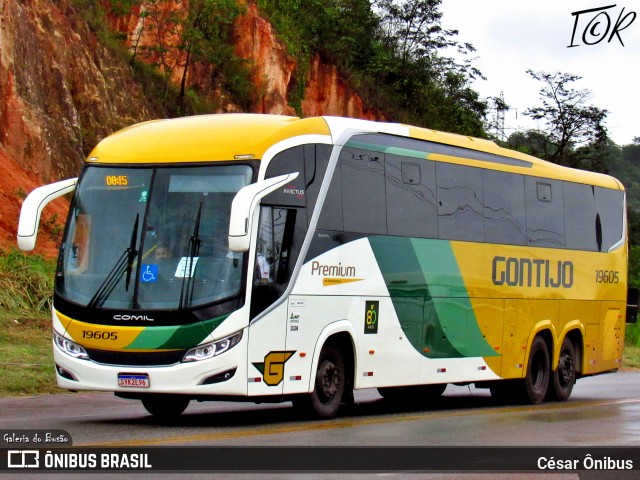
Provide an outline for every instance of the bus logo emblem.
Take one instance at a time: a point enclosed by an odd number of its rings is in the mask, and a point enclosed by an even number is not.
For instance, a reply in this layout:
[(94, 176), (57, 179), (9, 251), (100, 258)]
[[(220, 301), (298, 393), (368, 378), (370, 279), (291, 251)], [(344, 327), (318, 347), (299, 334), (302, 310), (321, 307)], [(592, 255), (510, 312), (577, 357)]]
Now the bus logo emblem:
[(365, 319), (365, 323), (364, 334), (377, 334), (378, 330), (378, 323), (379, 301), (366, 301)]
[(271, 351), (264, 358), (264, 362), (260, 363), (252, 363), (262, 374), (264, 383), (270, 386), (276, 386), (280, 384), (284, 377), (284, 365), (295, 352), (296, 351)]

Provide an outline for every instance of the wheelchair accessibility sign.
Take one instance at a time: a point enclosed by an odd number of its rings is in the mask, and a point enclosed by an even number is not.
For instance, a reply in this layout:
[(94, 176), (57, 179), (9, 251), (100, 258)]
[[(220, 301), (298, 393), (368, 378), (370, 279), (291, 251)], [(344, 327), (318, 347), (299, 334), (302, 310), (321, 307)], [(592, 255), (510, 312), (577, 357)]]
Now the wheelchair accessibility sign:
[(140, 278), (140, 283), (154, 283), (158, 281), (158, 264), (143, 264), (141, 269)]

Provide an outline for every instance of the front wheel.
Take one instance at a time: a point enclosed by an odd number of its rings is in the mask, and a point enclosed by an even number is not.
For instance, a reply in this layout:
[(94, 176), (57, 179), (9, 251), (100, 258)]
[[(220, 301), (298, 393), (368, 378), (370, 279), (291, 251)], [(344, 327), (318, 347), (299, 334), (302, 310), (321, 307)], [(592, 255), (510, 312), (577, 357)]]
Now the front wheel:
[(149, 413), (155, 416), (163, 418), (168, 418), (177, 417), (185, 411), (190, 402), (190, 398), (186, 396), (166, 394), (150, 394), (141, 398), (142, 404)]
[(332, 345), (325, 345), (321, 351), (315, 378), (313, 393), (301, 397), (294, 400), (294, 407), (316, 418), (326, 419), (334, 417), (337, 413), (341, 403), (346, 383), (344, 360), (341, 351)]
[(558, 365), (557, 369), (551, 373), (551, 383), (548, 394), (549, 400), (556, 401), (566, 401), (570, 396), (576, 380), (576, 361), (575, 348), (573, 343), (569, 338), (565, 337), (561, 347)]

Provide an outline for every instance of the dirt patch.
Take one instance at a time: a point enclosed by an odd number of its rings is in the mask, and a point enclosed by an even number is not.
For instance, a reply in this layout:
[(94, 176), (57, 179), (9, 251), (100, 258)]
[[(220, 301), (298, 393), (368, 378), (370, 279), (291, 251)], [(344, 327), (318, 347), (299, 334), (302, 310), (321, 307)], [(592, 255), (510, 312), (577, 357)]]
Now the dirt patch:
[[(16, 237), (21, 205), (27, 194), (42, 184), (37, 178), (35, 174), (30, 174), (23, 169), (20, 164), (8, 156), (0, 146), (0, 249), (7, 251), (17, 247)], [(69, 206), (69, 200), (65, 198), (60, 198), (49, 204), (42, 213), (36, 248), (34, 252), (48, 258), (56, 258), (62, 231)]]

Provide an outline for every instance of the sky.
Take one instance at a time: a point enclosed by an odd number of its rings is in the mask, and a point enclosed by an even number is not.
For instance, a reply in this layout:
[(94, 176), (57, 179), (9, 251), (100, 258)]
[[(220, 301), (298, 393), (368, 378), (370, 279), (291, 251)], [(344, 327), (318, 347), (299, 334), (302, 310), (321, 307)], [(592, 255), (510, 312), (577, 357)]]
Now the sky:
[[(472, 86), (484, 98), (504, 95), (505, 102), (512, 108), (505, 116), (505, 125), (508, 134), (516, 129), (544, 128), (522, 113), (528, 108), (543, 105), (538, 92), (543, 84), (527, 74), (527, 70), (578, 74), (584, 78), (572, 84), (573, 88), (590, 90), (592, 95), (588, 103), (609, 112), (605, 124), (613, 141), (620, 145), (630, 144), (633, 138), (640, 136), (640, 0), (443, 0), (441, 7), (443, 28), (459, 30), (458, 41), (471, 43), (476, 49), (477, 58), (473, 63), (487, 79), (475, 81)], [(605, 7), (609, 9), (571, 15), (575, 12)]]

